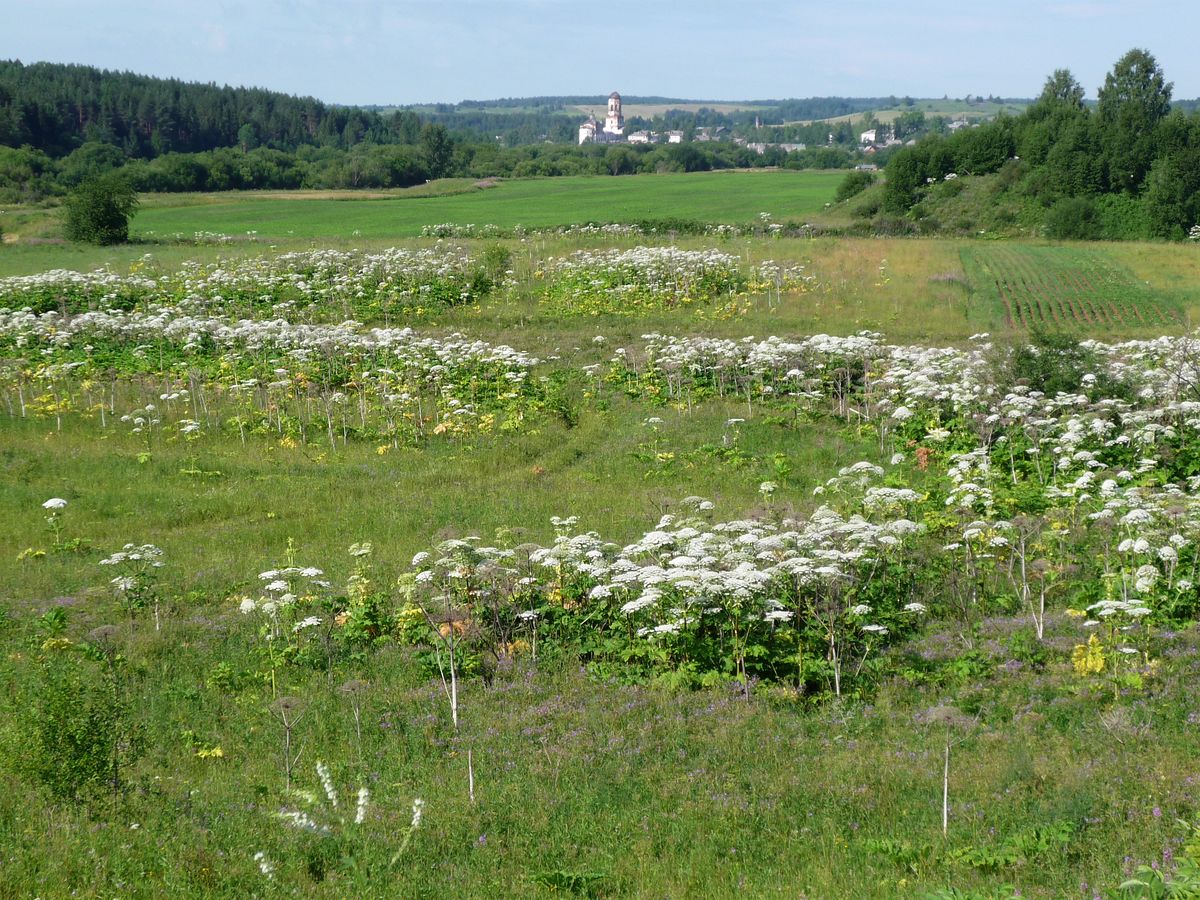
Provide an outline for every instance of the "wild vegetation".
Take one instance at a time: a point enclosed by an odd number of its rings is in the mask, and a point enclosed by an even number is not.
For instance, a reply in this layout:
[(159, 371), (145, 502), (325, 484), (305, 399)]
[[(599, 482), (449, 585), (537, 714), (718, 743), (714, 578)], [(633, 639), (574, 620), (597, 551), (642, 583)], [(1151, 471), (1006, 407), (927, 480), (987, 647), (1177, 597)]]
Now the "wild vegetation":
[[(7, 892), (250, 895), (483, 894), (857, 896), (1155, 896), (1196, 882), (1195, 744), (1200, 452), (1194, 420), (1200, 351), (1182, 320), (1190, 305), (1166, 274), (1191, 272), (1190, 247), (1108, 249), (776, 238), (767, 221), (758, 231), (672, 238), (633, 229), (425, 239), (398, 247), (268, 247), (256, 240), (91, 250), (84, 260), (127, 260), (120, 268), (13, 275), (0, 280), (0, 411), (4, 553), (0, 832), (11, 855), (0, 876)], [(8, 247), (10, 272), (70, 248)], [(873, 321), (920, 342), (862, 330)]]
[(916, 224), (928, 219), (929, 230), (940, 228), (939, 203), (964, 189), (961, 183), (948, 188), (945, 180), (968, 176), (994, 175), (992, 203), (1011, 199), (1056, 238), (1077, 239), (1184, 238), (1200, 220), (1200, 185), (1196, 155), (1200, 152), (1200, 114), (1171, 109), (1172, 86), (1150, 52), (1134, 48), (1116, 62), (1100, 88), (1094, 108), (1084, 103), (1085, 90), (1067, 69), (1057, 70), (1048, 78), (1041, 95), (1020, 116), (999, 118), (979, 128), (966, 128), (949, 137), (933, 137), (898, 152), (888, 161), (886, 186), (881, 190), (880, 205), (886, 213), (907, 215)]

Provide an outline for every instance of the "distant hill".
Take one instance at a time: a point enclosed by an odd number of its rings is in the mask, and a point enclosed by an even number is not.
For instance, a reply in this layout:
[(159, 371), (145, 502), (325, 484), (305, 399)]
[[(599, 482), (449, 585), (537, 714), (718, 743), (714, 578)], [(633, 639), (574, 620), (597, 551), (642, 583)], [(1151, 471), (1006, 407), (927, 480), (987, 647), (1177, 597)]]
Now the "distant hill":
[[(952, 118), (963, 117), (973, 119), (994, 117), (1001, 114), (1019, 115), (1033, 100), (1020, 98), (923, 99), (910, 99), (906, 102), (875, 107), (868, 110), (880, 123), (889, 124), (907, 113), (918, 111), (930, 117), (937, 116)], [(855, 119), (861, 116), (863, 111), (854, 113), (808, 120), (808, 124), (817, 121), (836, 123)]]
[(165, 79), (78, 65), (0, 61), (0, 145), (33, 147), (54, 156), (63, 156), (88, 141), (116, 145), (129, 157), (149, 158), (173, 151), (195, 152), (240, 145), (248, 149), (263, 146), (290, 151), (307, 144), (349, 146), (369, 136), (386, 143), (393, 123), (379, 114), (355, 108), (332, 106), (310, 97), (298, 97), (258, 88), (233, 87)]

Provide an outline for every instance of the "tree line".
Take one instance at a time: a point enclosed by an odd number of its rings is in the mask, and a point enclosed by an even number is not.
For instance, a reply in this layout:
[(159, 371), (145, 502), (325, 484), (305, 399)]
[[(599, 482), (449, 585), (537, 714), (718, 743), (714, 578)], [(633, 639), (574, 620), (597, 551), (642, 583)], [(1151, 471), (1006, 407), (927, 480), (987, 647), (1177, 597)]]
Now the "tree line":
[(1044, 222), (1050, 236), (1064, 238), (1181, 238), (1200, 218), (1200, 112), (1172, 107), (1172, 86), (1150, 52), (1135, 48), (1124, 55), (1107, 75), (1094, 105), (1085, 103), (1085, 90), (1067, 68), (1057, 70), (1048, 78), (1039, 97), (1019, 116), (1001, 116), (988, 123), (947, 136), (930, 136), (893, 154), (888, 161), (882, 200), (884, 211), (919, 219), (931, 188), (950, 176), (999, 174), (995, 189), (1016, 198)]
[(91, 141), (59, 160), (33, 148), (0, 148), (0, 202), (33, 202), (63, 194), (92, 179), (116, 172), (138, 192), (182, 192), (261, 189), (374, 189), (412, 186), (442, 176), (477, 178), (582, 175), (625, 175), (649, 172), (692, 172), (716, 169), (779, 166), (798, 169), (848, 167), (852, 156), (841, 150), (825, 148), (789, 153), (770, 147), (764, 154), (727, 142), (662, 145), (597, 145), (533, 144), (510, 148), (466, 142), (449, 133), (443, 126), (425, 124), (415, 144), (360, 144), (348, 149), (304, 146), (292, 151), (230, 147), (195, 153), (169, 153), (150, 159), (130, 159), (114, 146)]
[(169, 152), (199, 152), (224, 147), (295, 149), (303, 145), (349, 147), (368, 139), (379, 142), (413, 142), (421, 124), (415, 115), (387, 116), (361, 108), (330, 106), (310, 97), (296, 97), (263, 89), (222, 86), (108, 71), (87, 66), (43, 63), (24, 65), (18, 61), (0, 61), (0, 144), (12, 147), (28, 146), (58, 158), (89, 142), (114, 146), (129, 158), (152, 158)]
[[(0, 146), (34, 148), (57, 160), (90, 142), (115, 146), (129, 159), (151, 159), (170, 153), (195, 153), (236, 146), (247, 151), (260, 147), (293, 152), (304, 146), (349, 149), (361, 143), (414, 145), (424, 124), (441, 125), (467, 143), (496, 142), (507, 147), (548, 140), (573, 144), (581, 116), (577, 107), (605, 103), (594, 97), (545, 97), (426, 105), (398, 110), (328, 105), (311, 97), (298, 97), (258, 88), (232, 87), (159, 78), (80, 65), (0, 61)], [(687, 129), (706, 127), (746, 128), (759, 120), (765, 125), (779, 125), (800, 119), (816, 119), (871, 109), (896, 98), (826, 98), (754, 102), (757, 108), (726, 112), (707, 106), (694, 110), (675, 110), (653, 118), (630, 117), (630, 128)], [(685, 102), (647, 96), (628, 100), (663, 105)]]

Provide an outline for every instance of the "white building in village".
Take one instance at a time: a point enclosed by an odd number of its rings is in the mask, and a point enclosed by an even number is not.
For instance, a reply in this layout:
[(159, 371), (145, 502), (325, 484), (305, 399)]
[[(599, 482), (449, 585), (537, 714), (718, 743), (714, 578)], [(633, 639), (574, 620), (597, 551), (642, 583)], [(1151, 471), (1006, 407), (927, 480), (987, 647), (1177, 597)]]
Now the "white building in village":
[[(619, 143), (640, 144), (656, 144), (661, 143), (678, 144), (683, 142), (685, 132), (676, 130), (661, 132), (654, 132), (643, 130), (626, 134), (624, 117), (622, 111), (622, 98), (618, 92), (613, 92), (608, 99), (607, 114), (602, 125), (592, 113), (579, 127), (578, 136), (578, 144), (592, 143), (609, 144)], [(697, 140), (712, 140), (711, 129), (697, 129)], [(715, 132), (725, 131), (722, 127)]]
[(588, 142), (601, 143), (618, 143), (627, 141), (624, 131), (625, 124), (622, 112), (622, 101), (619, 93), (614, 91), (608, 98), (608, 105), (607, 114), (602, 127), (593, 114), (589, 115), (588, 119), (579, 127), (578, 143), (583, 144)]

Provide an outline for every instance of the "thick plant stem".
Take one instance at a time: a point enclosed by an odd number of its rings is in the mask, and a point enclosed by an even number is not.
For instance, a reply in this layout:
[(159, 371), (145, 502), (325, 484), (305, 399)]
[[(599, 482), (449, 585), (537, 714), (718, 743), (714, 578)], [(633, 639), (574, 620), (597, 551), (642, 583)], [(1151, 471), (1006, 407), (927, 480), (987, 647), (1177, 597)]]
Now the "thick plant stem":
[(950, 757), (950, 742), (948, 741), (945, 746), (943, 782), (942, 830), (944, 839), (948, 833), (948, 784)]

